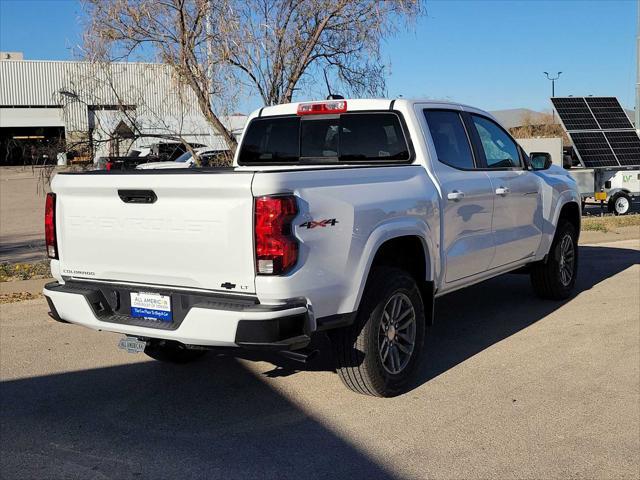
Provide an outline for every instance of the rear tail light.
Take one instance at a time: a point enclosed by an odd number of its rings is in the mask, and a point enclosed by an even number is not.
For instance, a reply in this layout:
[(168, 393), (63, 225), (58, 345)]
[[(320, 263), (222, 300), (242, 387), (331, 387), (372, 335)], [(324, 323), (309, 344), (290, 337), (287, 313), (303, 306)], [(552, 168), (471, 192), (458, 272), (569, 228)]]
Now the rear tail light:
[(347, 112), (347, 102), (344, 100), (339, 100), (337, 101), (333, 101), (313, 103), (304, 103), (298, 105), (297, 114), (300, 115), (306, 115), (337, 114)]
[(56, 232), (55, 214), (56, 206), (56, 195), (53, 193), (48, 193), (46, 197), (45, 212), (45, 243), (48, 257), (54, 259), (58, 259), (58, 254)]
[(106, 162), (105, 167), (107, 171), (111, 171), (112, 167), (113, 167), (113, 163), (111, 161), (107, 161), (109, 162)]
[(292, 233), (292, 222), (298, 212), (295, 196), (290, 195), (281, 196), (263, 196), (255, 199), (255, 249), (257, 273), (267, 275), (277, 275), (286, 273), (296, 264), (298, 256), (298, 243)]

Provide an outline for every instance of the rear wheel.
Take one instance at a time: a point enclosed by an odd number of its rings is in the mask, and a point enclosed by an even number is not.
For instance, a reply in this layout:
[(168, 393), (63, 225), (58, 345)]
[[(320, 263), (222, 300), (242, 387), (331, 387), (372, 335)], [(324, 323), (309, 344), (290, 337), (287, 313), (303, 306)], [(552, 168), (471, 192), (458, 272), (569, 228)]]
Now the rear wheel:
[(206, 354), (208, 350), (189, 349), (183, 344), (176, 342), (161, 340), (154, 340), (147, 344), (143, 353), (156, 360), (171, 363), (182, 364), (191, 362), (200, 358)]
[(608, 207), (610, 212), (616, 215), (624, 215), (628, 213), (631, 207), (631, 198), (626, 193), (622, 192), (618, 192), (609, 200)]
[(354, 325), (335, 331), (333, 337), (338, 373), (344, 384), (351, 390), (364, 394), (383, 397), (395, 396), (403, 392), (418, 367), (425, 335), (425, 322), (423, 302), (414, 278), (402, 270), (394, 268), (382, 267), (373, 270), (368, 281)]
[(548, 255), (546, 261), (535, 263), (531, 268), (531, 282), (536, 294), (542, 298), (558, 300), (569, 298), (576, 281), (578, 264), (578, 256), (577, 233), (574, 225), (565, 220), (560, 222), (557, 228), (555, 236)]

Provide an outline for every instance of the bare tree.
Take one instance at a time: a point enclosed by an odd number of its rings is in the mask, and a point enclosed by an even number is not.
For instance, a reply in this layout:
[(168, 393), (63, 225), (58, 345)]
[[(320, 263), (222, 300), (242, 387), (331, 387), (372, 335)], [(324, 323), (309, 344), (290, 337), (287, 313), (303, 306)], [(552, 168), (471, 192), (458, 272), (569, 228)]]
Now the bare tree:
[(214, 17), (219, 17), (222, 1), (196, 0), (85, 0), (89, 17), (85, 38), (85, 48), (90, 60), (100, 59), (104, 60), (131, 59), (136, 55), (151, 55), (154, 59), (172, 66), (181, 80), (193, 90), (201, 112), (217, 133), (222, 136), (229, 147), (234, 150), (237, 144), (234, 134), (221, 122), (221, 114), (216, 112), (212, 98), (229, 99), (230, 95), (223, 77), (224, 71), (215, 67), (221, 62), (212, 55), (212, 46), (221, 33), (217, 29), (222, 23), (210, 21)]
[(308, 89), (324, 82), (324, 74), (328, 71), (349, 94), (377, 96), (385, 92), (385, 69), (380, 52), (380, 45), (383, 40), (409, 24), (422, 12), (421, 0), (254, 0), (246, 2), (233, 2), (225, 4), (225, 13), (219, 20), (232, 23), (222, 39), (222, 58), (241, 71), (240, 78), (261, 97), (265, 105), (291, 102), (296, 91), (302, 87)]
[(222, 136), (232, 152), (237, 146), (235, 135), (222, 122), (223, 115), (230, 113), (240, 93), (247, 90), (250, 95), (258, 95), (265, 105), (290, 102), (297, 91), (303, 89), (308, 92), (322, 84), (326, 72), (349, 93), (378, 95), (385, 91), (385, 68), (380, 53), (380, 45), (383, 40), (409, 23), (422, 12), (421, 0), (96, 0), (85, 0), (89, 19), (86, 30), (86, 48), (89, 59), (152, 59), (171, 65), (183, 82), (193, 90), (201, 111), (216, 133)]

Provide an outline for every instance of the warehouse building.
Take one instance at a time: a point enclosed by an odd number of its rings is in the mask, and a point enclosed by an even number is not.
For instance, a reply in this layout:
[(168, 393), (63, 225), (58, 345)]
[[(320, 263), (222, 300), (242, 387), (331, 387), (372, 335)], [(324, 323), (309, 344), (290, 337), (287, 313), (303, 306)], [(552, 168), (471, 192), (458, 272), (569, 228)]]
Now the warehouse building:
[[(62, 151), (73, 161), (89, 161), (101, 155), (124, 155), (130, 148), (156, 142), (180, 140), (224, 149), (225, 145), (221, 138), (213, 133), (199, 109), (194, 93), (176, 80), (170, 67), (166, 65), (147, 63), (123, 63), (99, 64), (76, 61), (54, 61), (24, 60), (19, 52), (0, 52), (0, 165), (20, 164), (54, 161)], [(223, 122), (238, 136), (241, 132), (247, 117), (240, 115), (223, 117)]]

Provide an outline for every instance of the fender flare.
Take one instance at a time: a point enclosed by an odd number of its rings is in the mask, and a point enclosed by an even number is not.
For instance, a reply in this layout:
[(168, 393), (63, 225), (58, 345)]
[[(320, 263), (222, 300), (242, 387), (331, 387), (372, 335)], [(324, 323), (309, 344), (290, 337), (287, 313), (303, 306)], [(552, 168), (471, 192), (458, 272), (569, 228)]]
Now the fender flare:
[(433, 237), (431, 229), (428, 224), (419, 218), (411, 219), (404, 218), (390, 220), (379, 225), (372, 231), (368, 238), (362, 253), (361, 259), (354, 274), (355, 281), (349, 294), (345, 298), (344, 311), (356, 311), (359, 307), (361, 299), (371, 268), (374, 259), (379, 249), (385, 242), (397, 238), (410, 236), (419, 238), (422, 244), (426, 263), (425, 268), (426, 276), (425, 281), (435, 281), (435, 275), (437, 258), (434, 254), (436, 247), (433, 243)]
[(580, 208), (581, 204), (581, 198), (578, 192), (570, 190), (566, 190), (559, 196), (554, 213), (553, 218), (554, 234), (557, 227), (558, 222), (560, 214), (565, 205), (569, 203), (576, 203)]
[(611, 198), (617, 194), (619, 193), (623, 193), (627, 195), (628, 196), (632, 196), (631, 191), (626, 188), (618, 187), (616, 188), (610, 189), (607, 193), (609, 198)]
[(581, 214), (582, 210), (581, 208), (582, 200), (580, 194), (574, 190), (566, 190), (560, 193), (556, 202), (551, 221), (547, 222), (547, 227), (543, 233), (543, 237), (541, 243), (538, 257), (543, 258), (548, 253), (554, 238), (559, 220), (560, 214), (565, 205), (572, 203), (576, 203)]

